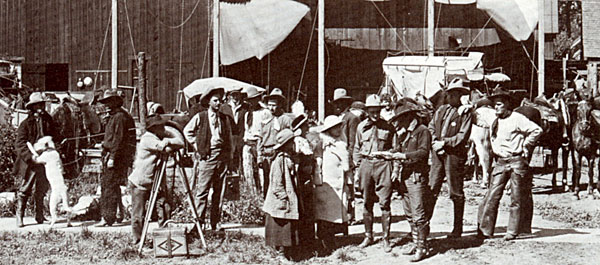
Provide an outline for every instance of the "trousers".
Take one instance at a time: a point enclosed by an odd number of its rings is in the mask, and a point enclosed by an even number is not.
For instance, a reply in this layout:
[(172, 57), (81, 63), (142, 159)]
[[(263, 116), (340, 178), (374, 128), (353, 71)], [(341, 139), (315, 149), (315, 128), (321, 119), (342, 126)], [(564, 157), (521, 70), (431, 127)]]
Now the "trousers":
[(116, 160), (115, 161), (114, 167), (105, 169), (105, 171), (100, 180), (101, 192), (100, 202), (101, 208), (101, 214), (105, 222), (110, 225), (114, 223), (116, 219), (117, 208), (121, 203), (121, 192), (120, 185), (127, 176), (128, 166)]
[(49, 188), (49, 184), (45, 174), (45, 170), (43, 165), (31, 165), (31, 170), (27, 173), (22, 181), (20, 186), (17, 192), (18, 199), (22, 200), (24, 205), (21, 207), (26, 207), (26, 203), (28, 198), (33, 194), (34, 198), (35, 212), (35, 220), (44, 220), (44, 199), (45, 195)]
[(437, 155), (439, 154), (432, 152), (432, 156), (431, 169), (429, 179), (429, 183), (431, 191), (435, 200), (438, 196), (445, 178), (447, 179), (450, 198), (453, 202), (465, 202), (465, 197), (463, 187), (463, 171), (465, 160), (466, 158), (452, 154)]
[(220, 155), (220, 152), (211, 152), (212, 154), (209, 159), (199, 161), (198, 166), (198, 179), (196, 195), (198, 215), (204, 221), (206, 208), (208, 203), (208, 197), (210, 189), (213, 189), (211, 200), (210, 219), (211, 225), (214, 229), (220, 220), (221, 213), (219, 211), (220, 198), (223, 181), (227, 170), (227, 162), (225, 156)]
[(244, 180), (249, 187), (257, 194), (261, 194), (261, 185), (259, 177), (257, 151), (256, 142), (248, 142), (243, 146), (242, 155), (242, 163)]
[[(132, 202), (131, 223), (133, 238), (136, 243), (140, 240), (143, 227), (143, 224), (146, 213), (146, 203), (149, 199), (151, 194), (151, 190), (141, 189), (131, 183), (129, 183), (131, 191)], [(161, 185), (155, 207), (160, 227), (170, 218), (171, 208), (170, 196), (169, 195), (167, 185)]]
[(392, 162), (390, 161), (375, 159), (363, 159), (359, 168), (359, 174), (361, 182), (361, 187), (364, 195), (364, 212), (371, 214), (373, 213), (373, 206), (377, 198), (382, 211), (390, 211), (392, 188), (391, 176), (392, 170)]
[(486, 194), (478, 209), (478, 228), (483, 235), (488, 236), (493, 236), (497, 218), (499, 203), (504, 191), (506, 184), (510, 181), (512, 190), (511, 194), (510, 215), (507, 230), (507, 234), (518, 235), (520, 231), (519, 226), (523, 216), (523, 199), (525, 192), (525, 182), (528, 175), (529, 167), (525, 158), (519, 156), (508, 158), (498, 158), (492, 173), (492, 181)]
[[(416, 228), (416, 232), (426, 234), (429, 232), (429, 223), (430, 219), (427, 213), (427, 207), (432, 195), (428, 183), (428, 176), (417, 172), (403, 172), (400, 182), (399, 188), (399, 192), (402, 198), (403, 207), (404, 211), (408, 217), (408, 221), (411, 226)], [(417, 174), (414, 177), (413, 174)]]

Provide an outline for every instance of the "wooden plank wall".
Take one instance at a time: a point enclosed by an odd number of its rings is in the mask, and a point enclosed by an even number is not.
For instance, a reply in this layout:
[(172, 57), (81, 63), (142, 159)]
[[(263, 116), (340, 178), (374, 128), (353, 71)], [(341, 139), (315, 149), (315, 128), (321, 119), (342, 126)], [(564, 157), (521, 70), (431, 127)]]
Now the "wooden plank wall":
[(583, 40), (584, 56), (587, 57), (600, 58), (600, 27), (597, 26), (600, 24), (600, 0), (586, 0), (582, 2), (582, 14)]
[[(0, 0), (0, 54), (25, 57), (25, 62), (31, 64), (69, 63), (70, 90), (75, 90), (77, 78), (74, 71), (99, 69), (110, 70), (111, 54), (110, 30), (103, 46), (109, 21), (111, 0), (56, 0), (52, 1), (40, 0)], [(119, 70), (130, 70), (130, 59), (136, 52), (143, 51), (150, 57), (148, 78), (150, 89), (148, 94), (150, 99), (164, 104), (167, 109), (174, 109), (179, 86), (180, 44), (182, 49), (181, 87), (196, 79), (208, 75), (210, 58), (204, 58), (208, 37), (208, 0), (139, 0), (131, 1), (119, 0)], [(119, 84), (130, 85), (129, 74), (119, 74)], [(182, 4), (184, 19), (190, 15), (196, 4), (198, 5), (189, 19), (182, 27), (172, 28), (182, 23)], [(131, 36), (128, 29), (127, 15), (131, 26)], [(110, 83), (104, 76), (101, 83)], [(134, 52), (130, 36), (133, 37)], [(183, 41), (179, 41), (182, 33)], [(202, 66), (205, 62), (204, 71)]]

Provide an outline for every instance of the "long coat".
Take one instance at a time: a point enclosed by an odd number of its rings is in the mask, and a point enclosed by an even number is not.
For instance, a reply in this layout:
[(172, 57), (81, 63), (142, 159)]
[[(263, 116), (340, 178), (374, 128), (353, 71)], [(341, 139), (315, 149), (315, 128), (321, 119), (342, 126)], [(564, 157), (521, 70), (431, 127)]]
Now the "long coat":
[(350, 163), (348, 150), (345, 142), (334, 139), (327, 135), (321, 134), (324, 149), (323, 154), (321, 174), (322, 179), (315, 182), (317, 184), (314, 193), (314, 214), (316, 220), (322, 220), (337, 223), (343, 223), (348, 221), (347, 208), (348, 210), (347, 197), (349, 191), (345, 181), (349, 174)]
[(301, 204), (298, 194), (297, 182), (295, 164), (289, 154), (281, 152), (279, 152), (276, 156), (271, 165), (270, 176), (269, 178), (270, 182), (262, 210), (272, 216), (270, 217), (284, 219), (299, 220)]
[(17, 130), (16, 140), (14, 144), (15, 147), (16, 159), (13, 170), (14, 175), (19, 178), (23, 178), (31, 173), (32, 167), (39, 166), (39, 164), (35, 164), (32, 160), (32, 154), (27, 146), (27, 142), (34, 143), (43, 136), (52, 136), (55, 143), (60, 143), (63, 137), (60, 136), (57, 130), (58, 127), (48, 113), (44, 111), (39, 116), (42, 126), (41, 133), (38, 127), (38, 122), (36, 119), (37, 114), (31, 114), (20, 124)]

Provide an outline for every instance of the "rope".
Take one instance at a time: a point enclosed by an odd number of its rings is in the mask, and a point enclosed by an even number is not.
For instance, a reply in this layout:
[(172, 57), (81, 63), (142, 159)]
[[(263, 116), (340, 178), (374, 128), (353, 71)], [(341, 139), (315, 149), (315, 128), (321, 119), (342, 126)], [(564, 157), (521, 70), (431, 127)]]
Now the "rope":
[(370, 1), (372, 4), (390, 27), (391, 28), (395, 30), (393, 31), (396, 37), (400, 40), (404, 47), (408, 50), (411, 55), (413, 54), (413, 52), (404, 41), (404, 40), (400, 38), (397, 32), (397, 29), (395, 28), (394, 27), (383, 13), (376, 4), (372, 1)]
[(467, 47), (461, 54), (462, 57), (469, 49), (474, 43), (481, 34), (486, 27), (492, 19), (492, 17), (489, 17), (487, 21), (484, 25), (479, 31), (477, 35), (471, 41)]
[[(206, 63), (206, 60), (208, 56), (210, 39), (210, 30), (207, 30), (207, 34), (206, 43), (204, 51), (204, 55), (202, 64), (201, 73), (201, 77), (204, 78), (204, 71)], [(207, 23), (209, 28), (212, 28), (212, 16), (207, 16)]]
[(188, 17), (179, 24), (174, 26), (168, 25), (160, 20), (160, 19), (157, 15), (152, 12), (150, 6), (148, 2), (148, 0), (146, 0), (147, 10), (148, 14), (149, 12), (151, 16), (155, 17), (157, 22), (162, 25), (164, 26), (172, 29), (176, 29), (182, 27), (190, 20), (192, 16), (195, 12), (198, 6), (199, 6), (200, 0), (198, 0)]
[(535, 65), (535, 63), (531, 57), (523, 43), (524, 42), (519, 42), (521, 45), (523, 49), (524, 50), (526, 55), (533, 67), (536, 71), (536, 72), (539, 71)]
[(109, 13), (108, 21), (106, 29), (102, 47), (100, 56), (96, 73), (95, 72), (94, 83), (94, 90), (96, 89), (98, 74), (98, 72), (100, 69), (103, 56), (106, 42), (107, 40), (108, 34), (111, 24), (111, 22), (112, 12)]
[[(137, 57), (137, 52), (135, 48), (132, 32), (130, 22), (129, 16), (128, 15), (127, 0), (123, 0), (124, 2), (125, 11), (129, 33), (130, 40), (134, 55)], [(136, 58), (135, 63), (137, 67), (138, 62)]]
[(308, 44), (307, 49), (305, 56), (303, 67), (297, 94), (296, 100), (299, 100), (300, 92), (302, 88), (303, 79), (305, 72), (306, 67), (310, 49), (312, 40), (314, 33), (315, 28), (317, 19), (317, 13), (318, 9), (316, 10), (315, 11), (315, 15), (312, 17), (316, 18), (314, 19)]
[[(180, 38), (179, 57), (179, 69), (178, 84), (178, 88), (181, 89), (182, 89), (181, 83), (182, 81), (182, 63), (183, 43), (183, 32), (184, 34), (183, 28), (184, 30), (183, 24), (181, 28), (180, 26)], [(185, 0), (182, 0), (181, 10), (181, 14), (182, 22), (184, 17), (184, 12)]]

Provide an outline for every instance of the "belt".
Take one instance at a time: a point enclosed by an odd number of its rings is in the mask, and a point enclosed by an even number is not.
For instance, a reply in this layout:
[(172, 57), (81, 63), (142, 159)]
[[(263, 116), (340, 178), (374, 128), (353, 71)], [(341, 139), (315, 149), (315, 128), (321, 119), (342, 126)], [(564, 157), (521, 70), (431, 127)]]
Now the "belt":
[(259, 140), (246, 140), (245, 139), (244, 144), (249, 145), (257, 145), (258, 141)]
[(522, 159), (524, 159), (524, 157), (520, 155), (513, 155), (515, 156), (503, 157), (497, 157), (497, 161), (499, 162), (503, 162), (508, 163), (521, 160)]

